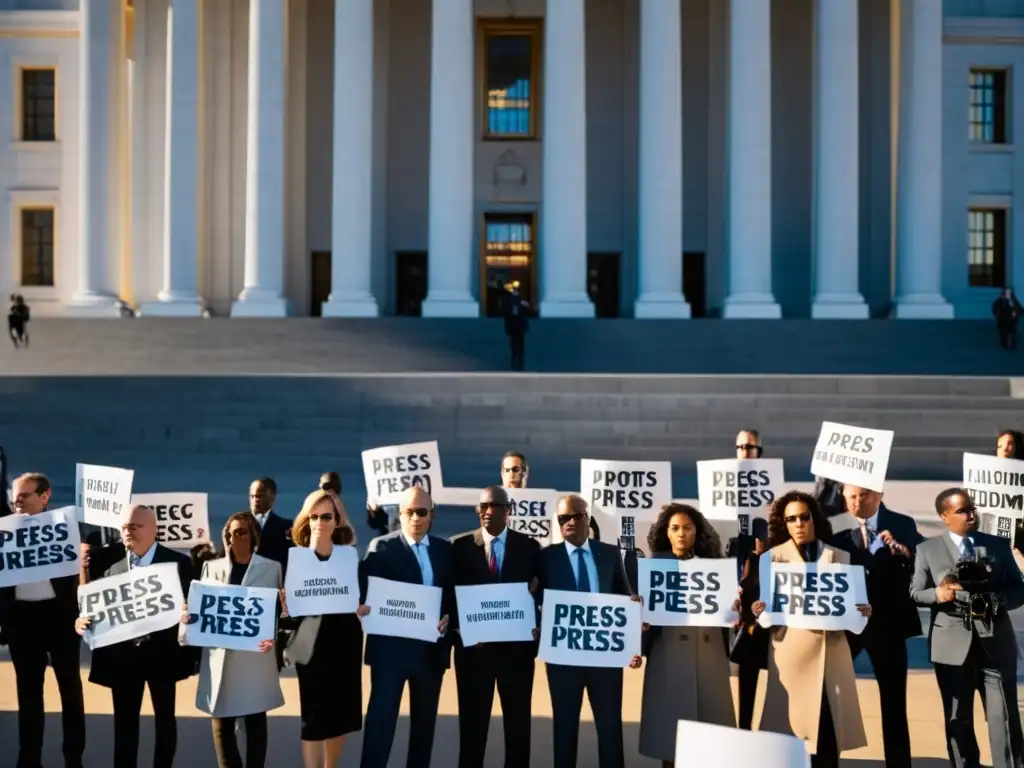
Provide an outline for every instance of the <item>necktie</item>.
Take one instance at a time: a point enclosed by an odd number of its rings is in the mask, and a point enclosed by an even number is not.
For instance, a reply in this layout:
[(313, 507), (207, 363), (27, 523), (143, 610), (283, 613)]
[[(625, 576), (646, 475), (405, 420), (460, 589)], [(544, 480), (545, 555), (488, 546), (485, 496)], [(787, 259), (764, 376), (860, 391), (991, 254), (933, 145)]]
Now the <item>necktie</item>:
[(866, 520), (860, 520), (859, 522), (863, 545), (864, 549), (867, 550), (870, 548), (871, 536), (868, 529)]
[(576, 551), (578, 569), (577, 578), (577, 592), (590, 592), (591, 588), (588, 571), (586, 565), (586, 561), (584, 555), (584, 550), (578, 548)]
[(967, 557), (971, 557), (975, 555), (975, 548), (973, 543), (968, 537), (964, 537), (962, 541), (962, 545), (961, 550), (963, 555)]
[(490, 549), (489, 562), (488, 564), (490, 573), (492, 577), (496, 577), (498, 574), (498, 564), (496, 550), (500, 544), (500, 540), (496, 539), (492, 539)]
[(139, 563), (141, 559), (138, 555), (134, 553), (130, 553), (129, 561), (130, 563), (130, 569), (134, 569), (134, 568), (138, 567)]

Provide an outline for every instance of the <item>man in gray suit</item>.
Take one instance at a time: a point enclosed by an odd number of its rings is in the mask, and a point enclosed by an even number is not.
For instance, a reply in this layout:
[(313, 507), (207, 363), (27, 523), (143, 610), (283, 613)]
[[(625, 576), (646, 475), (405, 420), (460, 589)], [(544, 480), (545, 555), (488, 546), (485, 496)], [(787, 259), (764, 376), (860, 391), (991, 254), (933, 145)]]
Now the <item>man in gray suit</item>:
[[(950, 488), (937, 495), (935, 509), (949, 531), (918, 544), (910, 593), (916, 604), (930, 607), (929, 649), (943, 703), (948, 753), (954, 768), (976, 768), (979, 764), (979, 750), (974, 731), (973, 708), (975, 690), (980, 690), (986, 710), (994, 768), (1020, 768), (1024, 763), (1024, 742), (1017, 702), (1017, 641), (1008, 611), (1024, 605), (1024, 581), (1011, 553), (1009, 540), (977, 531), (977, 511), (967, 491), (961, 488)], [(984, 555), (991, 559), (989, 575), (983, 591), (994, 595), (997, 607), (991, 622), (972, 617), (966, 625), (961, 613), (971, 593), (952, 576), (958, 561)]]
[[(553, 715), (553, 765), (559, 768), (575, 768), (577, 757), (580, 714), (584, 692), (588, 695), (598, 736), (599, 768), (624, 768), (624, 756), (622, 725), (623, 669), (563, 665), (548, 663), (546, 669)], [(557, 511), (557, 520), (564, 542), (547, 546), (539, 553), (537, 564), (538, 588), (534, 595), (542, 605), (544, 589), (624, 595), (640, 598), (632, 593), (618, 547), (589, 538), (589, 517), (587, 503), (580, 496), (568, 495), (559, 500)], [(640, 661), (635, 656), (633, 665)]]

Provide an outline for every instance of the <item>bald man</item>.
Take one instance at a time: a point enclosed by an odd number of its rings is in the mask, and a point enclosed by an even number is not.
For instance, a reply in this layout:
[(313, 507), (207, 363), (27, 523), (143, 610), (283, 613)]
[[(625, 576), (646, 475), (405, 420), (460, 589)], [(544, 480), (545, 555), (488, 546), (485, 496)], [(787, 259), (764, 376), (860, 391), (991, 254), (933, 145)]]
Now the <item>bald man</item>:
[[(175, 710), (177, 682), (195, 674), (198, 662), (197, 649), (179, 646), (178, 626), (157, 633), (93, 650), (89, 681), (111, 689), (114, 719), (114, 768), (135, 768), (140, 762), (138, 757), (140, 713), (144, 691), (148, 684), (154, 714), (155, 740), (153, 761), (140, 761), (158, 768), (171, 768), (176, 750), (177, 736)], [(131, 506), (122, 523), (121, 535), (126, 554), (107, 569), (102, 576), (108, 577), (131, 572), (155, 564), (174, 562), (177, 566), (183, 592), (187, 596), (192, 578), (190, 557), (157, 543), (157, 518), (153, 509), (139, 505)], [(89, 625), (90, 617), (80, 616), (75, 628), (81, 635)]]
[(441, 637), (435, 642), (377, 635), (366, 635), (365, 664), (371, 668), (371, 692), (366, 714), (360, 768), (387, 768), (395, 732), (403, 691), (408, 682), (410, 692), (410, 729), (407, 768), (429, 768), (442, 679), (451, 659), (451, 639), (447, 632), (449, 617), (455, 608), (452, 545), (446, 540), (429, 534), (435, 511), (430, 495), (420, 487), (412, 487), (404, 493), (399, 504), (400, 530), (377, 538), (370, 542), (360, 569), (361, 603), (365, 603), (369, 576), (395, 581), (438, 587), (443, 591), (438, 627)]

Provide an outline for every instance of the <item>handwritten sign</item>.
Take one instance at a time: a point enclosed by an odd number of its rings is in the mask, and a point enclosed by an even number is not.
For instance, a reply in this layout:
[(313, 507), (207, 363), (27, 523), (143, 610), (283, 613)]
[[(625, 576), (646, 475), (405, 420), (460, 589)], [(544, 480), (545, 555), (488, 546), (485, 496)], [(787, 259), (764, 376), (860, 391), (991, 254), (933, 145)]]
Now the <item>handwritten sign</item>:
[(863, 428), (830, 422), (823, 422), (811, 465), (811, 475), (881, 492), (884, 488), (884, 483), (894, 436), (894, 431)]
[(440, 457), (436, 441), (383, 447), (362, 451), (362, 457), (368, 504), (375, 505), (398, 504), (404, 491), (414, 486), (421, 486), (431, 495), (443, 486)]
[(120, 529), (122, 517), (130, 507), (132, 494), (131, 490), (135, 471), (120, 468), (78, 463), (76, 467), (76, 506), (81, 510), (84, 522), (99, 526)]
[(78, 574), (80, 569), (79, 553), (80, 547), (80, 535), (74, 507), (70, 507), (33, 515), (16, 514), (0, 517), (0, 588)]
[(533, 641), (533, 630), (536, 626), (536, 606), (526, 584), (518, 583), (455, 586), (459, 620), (459, 631), (464, 646), (469, 647), (480, 643)]
[(208, 493), (173, 492), (175, 493), (158, 493), (132, 494), (132, 503), (153, 508), (157, 518), (157, 539), (166, 546), (177, 549), (190, 549), (194, 546), (210, 542), (210, 530), (208, 506)]
[(80, 616), (92, 617), (92, 622), (83, 636), (90, 648), (95, 649), (138, 638), (173, 627), (180, 622), (183, 597), (177, 563), (159, 563), (100, 579), (77, 588)]
[(276, 628), (277, 589), (262, 587), (247, 587), (197, 581), (191, 583), (188, 598), (189, 621), (185, 629), (185, 645), (257, 652), (263, 640), (273, 639)]
[(289, 615), (297, 617), (315, 615), (355, 613), (359, 604), (358, 555), (354, 546), (335, 546), (328, 560), (321, 561), (314, 550), (306, 547), (293, 547), (288, 550), (288, 566), (286, 571), (284, 588)]
[(707, 559), (697, 558), (686, 560), (659, 558), (638, 559), (639, 594), (643, 597), (643, 621), (655, 626), (730, 626), (737, 617), (731, 607), (738, 596), (738, 581), (735, 559)]
[(568, 591), (545, 590), (543, 601), (539, 658), (550, 663), (572, 666), (603, 667), (627, 667), (634, 656), (640, 654), (642, 625), (640, 604), (625, 596)]

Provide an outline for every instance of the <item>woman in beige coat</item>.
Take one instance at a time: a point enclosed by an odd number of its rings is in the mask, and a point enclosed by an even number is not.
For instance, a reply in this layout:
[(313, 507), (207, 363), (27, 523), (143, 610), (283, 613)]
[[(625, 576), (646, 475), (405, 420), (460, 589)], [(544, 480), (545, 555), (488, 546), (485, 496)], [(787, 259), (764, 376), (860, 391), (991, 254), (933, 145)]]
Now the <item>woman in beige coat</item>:
[[(788, 627), (776, 627), (771, 630), (768, 685), (760, 729), (792, 734), (806, 741), (814, 768), (838, 768), (840, 753), (867, 745), (860, 707), (852, 658), (844, 631), (805, 630)], [(792, 490), (775, 501), (769, 519), (768, 551), (763, 556), (774, 562), (805, 562), (849, 564), (848, 554), (825, 544), (831, 536), (831, 527), (816, 500), (808, 494)], [(758, 598), (750, 608), (756, 617), (765, 611), (765, 603)], [(864, 616), (870, 616), (870, 605), (857, 605)]]
[[(217, 648), (203, 648), (195, 707), (212, 716), (214, 746), (220, 768), (239, 768), (243, 765), (235, 736), (236, 718), (244, 718), (246, 741), (245, 768), (263, 768), (266, 760), (267, 744), (267, 712), (284, 705), (273, 640), (264, 640), (258, 653)], [(281, 567), (277, 562), (254, 554), (259, 544), (260, 526), (251, 512), (240, 512), (230, 516), (222, 532), (226, 557), (204, 562), (201, 582), (282, 589)], [(186, 615), (181, 629), (183, 634)]]

